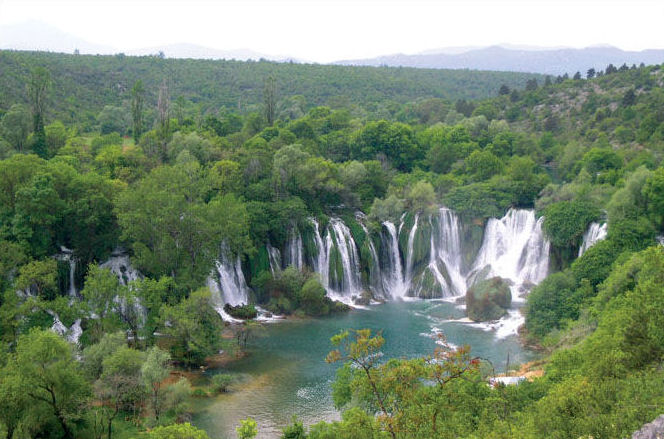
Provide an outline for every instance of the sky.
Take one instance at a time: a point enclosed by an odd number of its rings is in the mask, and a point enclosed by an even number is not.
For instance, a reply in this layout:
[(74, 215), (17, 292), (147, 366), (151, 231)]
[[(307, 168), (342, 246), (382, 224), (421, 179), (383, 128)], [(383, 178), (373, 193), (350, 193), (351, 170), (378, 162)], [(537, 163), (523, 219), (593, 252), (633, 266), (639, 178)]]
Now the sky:
[(613, 1), (609, 0), (521, 0), (517, 1), (455, 0), (402, 1), (392, 0), (293, 0), (289, 1), (273, 0), (196, 0), (186, 1), (164, 0), (0, 0), (0, 25), (15, 24), (30, 20), (41, 21), (93, 43), (111, 46), (121, 51), (180, 43), (192, 43), (218, 49), (248, 49), (275, 56), (290, 56), (302, 60), (318, 62), (363, 58), (396, 53), (415, 53), (436, 48), (460, 46), (485, 46), (504, 43), (520, 45), (583, 47), (607, 43), (628, 50), (664, 48), (664, 34), (660, 31), (664, 18), (664, 0)]

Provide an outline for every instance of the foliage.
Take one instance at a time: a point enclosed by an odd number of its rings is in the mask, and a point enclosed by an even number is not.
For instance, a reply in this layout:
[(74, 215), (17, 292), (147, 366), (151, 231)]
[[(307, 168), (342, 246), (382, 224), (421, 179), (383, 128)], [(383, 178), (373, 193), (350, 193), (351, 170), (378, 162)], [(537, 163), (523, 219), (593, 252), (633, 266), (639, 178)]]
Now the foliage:
[(497, 320), (505, 315), (511, 304), (511, 294), (509, 286), (502, 278), (496, 277), (475, 283), (466, 293), (466, 304), (468, 317), (474, 321), (478, 321)]

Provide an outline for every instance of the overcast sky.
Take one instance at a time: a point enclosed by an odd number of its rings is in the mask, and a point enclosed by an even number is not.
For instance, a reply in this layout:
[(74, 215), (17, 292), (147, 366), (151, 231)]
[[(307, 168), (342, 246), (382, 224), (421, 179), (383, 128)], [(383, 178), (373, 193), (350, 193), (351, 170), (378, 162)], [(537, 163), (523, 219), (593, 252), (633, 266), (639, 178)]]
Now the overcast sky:
[(111, 46), (120, 51), (185, 42), (221, 49), (246, 48), (272, 55), (286, 55), (310, 61), (322, 62), (395, 53), (415, 53), (429, 49), (454, 46), (482, 46), (503, 43), (548, 46), (584, 47), (599, 44), (609, 44), (629, 50), (664, 47), (664, 0), (613, 1), (609, 0), (550, 0), (492, 1), (470, 0), (461, 1), (317, 0), (270, 1), (248, 0), (243, 1), (93, 0), (62, 1), (54, 0), (0, 0), (0, 24), (13, 24), (29, 20), (40, 20), (93, 43)]

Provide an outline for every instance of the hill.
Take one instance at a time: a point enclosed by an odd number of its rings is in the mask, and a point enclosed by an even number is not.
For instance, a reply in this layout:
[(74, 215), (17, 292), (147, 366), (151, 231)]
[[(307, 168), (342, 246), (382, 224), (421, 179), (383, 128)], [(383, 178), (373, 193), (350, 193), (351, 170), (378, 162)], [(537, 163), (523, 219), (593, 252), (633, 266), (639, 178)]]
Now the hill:
[(553, 75), (573, 74), (578, 71), (584, 73), (590, 68), (600, 70), (610, 64), (619, 66), (623, 64), (657, 64), (664, 61), (664, 50), (625, 51), (611, 46), (590, 47), (581, 49), (568, 48), (548, 49), (523, 49), (492, 46), (483, 48), (475, 48), (464, 50), (459, 53), (444, 51), (411, 55), (401, 54), (390, 55), (367, 59), (345, 60), (336, 63), (342, 65), (396, 66), (423, 68), (455, 69), (462, 68), (498, 71), (531, 72)]
[(25, 101), (25, 81), (33, 67), (42, 66), (50, 70), (54, 83), (52, 101), (55, 115), (67, 121), (66, 115), (76, 113), (79, 120), (84, 113), (95, 116), (107, 105), (122, 105), (135, 81), (141, 78), (147, 91), (146, 101), (150, 104), (155, 104), (159, 85), (166, 80), (170, 88), (170, 95), (175, 99), (180, 96), (198, 105), (203, 112), (216, 111), (222, 106), (242, 114), (262, 103), (263, 85), (266, 77), (274, 76), (279, 98), (303, 95), (306, 108), (323, 104), (349, 104), (368, 109), (430, 97), (453, 100), (485, 98), (496, 95), (502, 83), (512, 88), (522, 88), (527, 80), (537, 76), (521, 73), (487, 72), (479, 71), (359, 67), (267, 62), (179, 59), (164, 59), (153, 56), (134, 57), (121, 55), (100, 56), (63, 54), (39, 52), (2, 51), (0, 55), (0, 109), (7, 109), (10, 103)]

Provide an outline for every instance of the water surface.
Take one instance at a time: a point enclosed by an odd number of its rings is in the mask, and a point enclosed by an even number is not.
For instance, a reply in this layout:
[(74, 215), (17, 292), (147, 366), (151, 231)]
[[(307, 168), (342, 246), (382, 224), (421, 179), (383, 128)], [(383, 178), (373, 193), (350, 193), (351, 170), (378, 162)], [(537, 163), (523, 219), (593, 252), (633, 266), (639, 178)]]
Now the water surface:
[(496, 332), (482, 327), (452, 321), (465, 317), (463, 311), (455, 304), (443, 301), (416, 301), (411, 302), (392, 302), (331, 317), (299, 321), (284, 321), (267, 325), (264, 336), (251, 340), (249, 346), (250, 356), (229, 364), (222, 372), (236, 374), (241, 381), (233, 392), (214, 398), (197, 400), (197, 413), (193, 421), (195, 425), (206, 430), (212, 439), (235, 438), (235, 428), (241, 419), (251, 416), (259, 423), (259, 438), (279, 438), (282, 429), (295, 415), (307, 425), (321, 421), (339, 419), (341, 415), (334, 409), (331, 396), (331, 385), (338, 365), (327, 364), (324, 359), (332, 347), (328, 339), (341, 330), (369, 328), (375, 331), (381, 330), (386, 341), (383, 350), (386, 357), (411, 357), (430, 355), (436, 346), (432, 334), (441, 330), (452, 345), (471, 345), (472, 355), (490, 359), (498, 370), (504, 369), (508, 353), (511, 364), (529, 361), (535, 358), (535, 353), (526, 350), (520, 345), (516, 336), (498, 337)]

